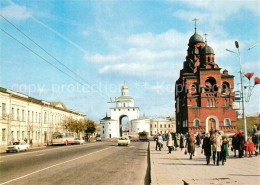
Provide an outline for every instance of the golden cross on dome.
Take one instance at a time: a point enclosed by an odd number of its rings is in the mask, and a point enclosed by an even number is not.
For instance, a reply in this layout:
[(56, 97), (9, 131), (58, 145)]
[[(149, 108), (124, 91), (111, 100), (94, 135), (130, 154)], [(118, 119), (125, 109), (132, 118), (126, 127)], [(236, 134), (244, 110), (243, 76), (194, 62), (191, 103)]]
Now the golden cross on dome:
[(196, 26), (196, 22), (200, 19), (194, 18), (195, 19), (191, 20), (195, 22), (195, 33), (197, 28)]

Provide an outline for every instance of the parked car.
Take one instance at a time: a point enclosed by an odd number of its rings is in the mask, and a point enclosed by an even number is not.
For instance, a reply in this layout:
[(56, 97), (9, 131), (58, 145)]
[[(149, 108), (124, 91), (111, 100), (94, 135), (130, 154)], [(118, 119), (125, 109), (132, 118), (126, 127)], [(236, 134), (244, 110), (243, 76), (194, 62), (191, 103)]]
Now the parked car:
[(6, 152), (8, 153), (12, 151), (20, 152), (21, 151), (25, 151), (29, 150), (29, 144), (28, 144), (24, 141), (20, 141), (18, 142), (13, 142), (13, 143), (12, 145), (7, 147)]
[(96, 136), (96, 141), (101, 141), (101, 137), (100, 136)]
[(80, 138), (75, 138), (73, 142), (73, 144), (84, 144), (85, 142), (86, 141)]
[(120, 137), (118, 140), (118, 146), (124, 145), (128, 146), (130, 144), (130, 140), (129, 137)]

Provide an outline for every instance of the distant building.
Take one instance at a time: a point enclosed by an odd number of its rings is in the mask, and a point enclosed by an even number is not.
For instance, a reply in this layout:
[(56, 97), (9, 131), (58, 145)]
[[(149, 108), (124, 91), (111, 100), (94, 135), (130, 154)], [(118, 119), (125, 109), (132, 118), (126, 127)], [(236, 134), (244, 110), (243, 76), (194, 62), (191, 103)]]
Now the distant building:
[(51, 139), (51, 133), (59, 131), (65, 131), (60, 123), (67, 118), (84, 119), (85, 115), (82, 113), (76, 112), (67, 108), (64, 103), (60, 102), (48, 102), (43, 100), (39, 100), (20, 93), (5, 89), (0, 87), (0, 146), (7, 146), (10, 142), (15, 141), (27, 139), (28, 141), (32, 138), (33, 144), (47, 144), (47, 141)]
[(217, 64), (215, 60), (215, 55), (213, 50), (196, 31), (196, 26), (195, 28), (195, 33), (190, 37), (187, 52), (186, 60), (183, 64), (183, 69), (180, 70), (180, 76), (175, 85), (175, 107), (176, 115), (177, 131), (182, 133), (189, 132), (193, 133), (200, 132), (208, 132), (212, 129), (222, 130), (225, 132), (236, 132), (236, 114), (235, 110), (232, 110), (232, 104), (234, 100), (234, 76), (229, 74), (227, 70), (225, 70), (221, 73), (221, 69)]
[(168, 133), (169, 130), (171, 133), (175, 133), (176, 131), (176, 122), (174, 118), (168, 117), (159, 117), (157, 118), (152, 118), (150, 121), (150, 133), (151, 137), (153, 135), (160, 134), (164, 134)]
[[(117, 138), (123, 136), (122, 120), (124, 117), (128, 117), (129, 122), (127, 126), (127, 128), (128, 134), (133, 135), (138, 135), (139, 132), (141, 132), (145, 131), (149, 133), (150, 129), (149, 120), (149, 118), (141, 117), (140, 119), (139, 114), (139, 107), (136, 107), (134, 103), (134, 98), (128, 95), (128, 87), (124, 84), (121, 89), (121, 96), (115, 99), (115, 102), (111, 102), (111, 103), (115, 103), (115, 107), (111, 107), (110, 109), (110, 113), (111, 117), (107, 116), (100, 120), (101, 128), (101, 137), (106, 138), (112, 138), (116, 137)], [(124, 132), (124, 135), (126, 135), (126, 132)]]

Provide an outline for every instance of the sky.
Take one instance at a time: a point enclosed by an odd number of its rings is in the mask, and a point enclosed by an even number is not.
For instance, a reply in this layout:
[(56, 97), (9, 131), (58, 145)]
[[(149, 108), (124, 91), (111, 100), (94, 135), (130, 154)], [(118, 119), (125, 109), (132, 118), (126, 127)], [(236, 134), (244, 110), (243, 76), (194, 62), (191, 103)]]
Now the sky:
[[(193, 19), (197, 17), (197, 31), (202, 37), (206, 32), (208, 44), (213, 48), (215, 55), (215, 61), (223, 70), (227, 69), (229, 73), (235, 76), (235, 90), (240, 90), (239, 65), (238, 55), (226, 51), (226, 49), (236, 51), (234, 41), (239, 40), (243, 72), (254, 72), (255, 76), (260, 76), (260, 1), (246, 0), (206, 0), (124, 0), (47, 0), (16, 0), (0, 0), (0, 14), (6, 18), (0, 17), (0, 86), (9, 89), (40, 99), (48, 101), (62, 101), (71, 109), (85, 113), (87, 117), (97, 121), (104, 117), (113, 104), (107, 103), (120, 95), (122, 84), (128, 85), (129, 93), (135, 100), (135, 105), (140, 107), (140, 114), (153, 117), (162, 116), (175, 116), (174, 86), (186, 56), (188, 42), (194, 31), (194, 24)], [(246, 114), (252, 114), (260, 111), (259, 94), (259, 85), (254, 87), (250, 101), (246, 105)], [(5, 19), (9, 21), (51, 55), (46, 53), (10, 24)], [(257, 43), (255, 48), (247, 49)], [(244, 84), (249, 84), (246, 78)]]

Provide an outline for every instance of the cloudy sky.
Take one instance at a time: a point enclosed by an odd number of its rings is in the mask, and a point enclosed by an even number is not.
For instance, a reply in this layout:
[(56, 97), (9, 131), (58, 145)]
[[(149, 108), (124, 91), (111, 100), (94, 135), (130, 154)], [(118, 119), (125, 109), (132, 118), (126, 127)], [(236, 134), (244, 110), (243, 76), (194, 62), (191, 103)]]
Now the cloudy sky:
[[(214, 49), (216, 62), (222, 69), (228, 69), (230, 74), (235, 75), (235, 88), (239, 91), (239, 64), (237, 56), (226, 51), (226, 48), (236, 51), (234, 41), (239, 40), (244, 72), (254, 72), (256, 76), (260, 76), (260, 2), (256, 0), (232, 0), (228, 1), (220, 0), (181, 0), (131, 0), (122, 1), (118, 0), (45, 0), (1, 0), (0, 5), (0, 12), (4, 17), (0, 17), (0, 62), (0, 86), (26, 94), (36, 98), (51, 101), (62, 101), (71, 109), (83, 112), (89, 117), (97, 121), (105, 115), (111, 105), (107, 103), (111, 97), (113, 99), (120, 95), (120, 88), (125, 83), (129, 88), (130, 95), (135, 98), (136, 105), (140, 107), (141, 113), (150, 116), (174, 116), (174, 86), (186, 55), (188, 40), (194, 32), (194, 17), (198, 18), (197, 31), (202, 36), (207, 33), (208, 44)], [(259, 96), (260, 88), (256, 86), (250, 101), (246, 106), (247, 115), (260, 110)], [(32, 42), (25, 36), (11, 25), (7, 20), (32, 39), (46, 51), (49, 55)], [(248, 50), (253, 44), (258, 44), (255, 48)]]

